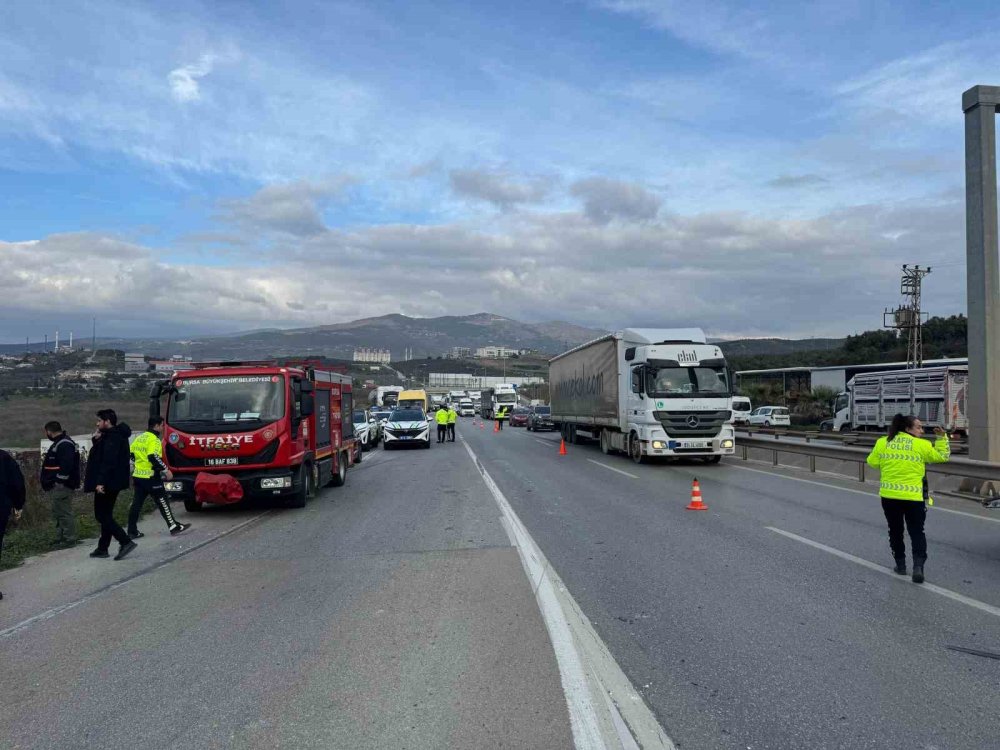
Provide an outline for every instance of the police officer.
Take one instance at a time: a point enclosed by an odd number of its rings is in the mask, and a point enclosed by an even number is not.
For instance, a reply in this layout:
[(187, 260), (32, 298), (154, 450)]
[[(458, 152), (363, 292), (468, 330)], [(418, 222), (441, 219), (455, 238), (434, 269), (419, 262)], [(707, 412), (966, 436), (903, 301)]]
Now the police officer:
[(162, 459), (163, 452), (162, 439), (164, 428), (164, 418), (157, 416), (148, 419), (148, 430), (140, 435), (131, 443), (130, 450), (134, 465), (133, 474), (133, 500), (129, 512), (127, 532), (132, 539), (140, 538), (145, 535), (137, 529), (137, 525), (146, 497), (152, 497), (171, 534), (176, 535), (190, 528), (191, 524), (180, 523), (174, 517), (166, 496), (163, 480), (174, 478)]
[(916, 583), (924, 582), (924, 567), (927, 555), (926, 538), (924, 533), (926, 489), (925, 472), (927, 463), (944, 463), (950, 458), (950, 446), (947, 434), (939, 427), (934, 430), (936, 437), (934, 444), (923, 437), (923, 425), (919, 419), (911, 415), (896, 414), (886, 436), (879, 439), (867, 459), (868, 464), (880, 470), (880, 493), (882, 506), (888, 525), (890, 547), (895, 560), (894, 573), (906, 575), (904, 523), (911, 539), (913, 563), (912, 581)]
[(449, 404), (447, 408), (447, 434), (450, 442), (455, 442), (455, 427), (458, 415), (453, 405)]
[(44, 429), (46, 436), (51, 442), (43, 460), (39, 479), (41, 488), (51, 501), (51, 512), (56, 530), (56, 536), (54, 542), (55, 546), (73, 546), (77, 540), (77, 522), (72, 506), (73, 493), (79, 488), (81, 483), (79, 450), (77, 445), (65, 432), (58, 421), (53, 420), (45, 424)]
[(496, 415), (496, 419), (498, 427), (498, 430), (502, 431), (504, 422), (506, 420), (508, 413), (508, 407), (502, 406), (498, 408)]
[(443, 406), (438, 408), (435, 414), (435, 421), (437, 425), (437, 442), (441, 443), (445, 442), (448, 428), (448, 410)]

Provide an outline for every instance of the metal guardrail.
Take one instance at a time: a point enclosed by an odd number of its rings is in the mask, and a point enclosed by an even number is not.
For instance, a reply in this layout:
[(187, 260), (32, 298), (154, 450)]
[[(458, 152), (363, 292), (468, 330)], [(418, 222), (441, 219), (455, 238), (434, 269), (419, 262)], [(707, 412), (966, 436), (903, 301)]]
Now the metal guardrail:
[[(868, 450), (856, 447), (823, 445), (812, 443), (801, 443), (783, 442), (777, 439), (770, 439), (737, 437), (737, 446), (744, 461), (748, 459), (748, 451), (752, 448), (772, 451), (772, 465), (779, 466), (778, 456), (782, 453), (809, 456), (809, 468), (811, 472), (816, 472), (816, 458), (856, 462), (858, 466), (858, 481), (864, 482), (866, 475)], [(926, 465), (928, 473), (978, 480), (1000, 482), (1000, 463), (979, 461), (961, 457), (952, 457), (947, 463)]]
[[(737, 433), (743, 433), (751, 437), (755, 435), (766, 435), (779, 439), (783, 437), (803, 439), (808, 443), (815, 440), (839, 443), (845, 445), (856, 445), (872, 447), (882, 435), (870, 432), (837, 432), (817, 430), (796, 430), (781, 428), (767, 428), (742, 426), (736, 427)], [(964, 439), (952, 438), (951, 443), (952, 453), (968, 453), (968, 446)]]

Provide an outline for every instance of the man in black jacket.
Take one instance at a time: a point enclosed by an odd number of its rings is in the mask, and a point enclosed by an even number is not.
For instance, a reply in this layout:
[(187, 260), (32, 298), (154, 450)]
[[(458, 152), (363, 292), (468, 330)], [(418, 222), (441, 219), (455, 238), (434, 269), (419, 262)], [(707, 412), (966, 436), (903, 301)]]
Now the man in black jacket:
[(127, 424), (118, 422), (116, 413), (109, 408), (97, 412), (97, 431), (93, 437), (94, 442), (88, 457), (84, 487), (85, 492), (94, 492), (95, 517), (101, 526), (101, 533), (97, 547), (89, 556), (97, 558), (109, 558), (108, 551), (112, 537), (119, 541), (120, 549), (114, 560), (121, 560), (136, 548), (136, 544), (114, 518), (114, 505), (120, 492), (128, 488), (130, 475), (130, 459), (129, 438), (131, 431)]
[[(19, 518), (25, 503), (25, 484), (23, 475), (17, 463), (7, 452), (0, 450), (0, 552), (2, 552), (2, 544), (9, 516), (13, 508), (15, 519)], [(0, 601), (3, 597), (2, 592), (0, 592)]]
[(56, 529), (56, 537), (53, 543), (57, 546), (73, 546), (77, 539), (76, 517), (72, 508), (73, 493), (80, 487), (80, 464), (77, 444), (65, 433), (58, 421), (50, 421), (45, 426), (45, 434), (51, 442), (43, 461), (40, 476), (41, 487), (51, 501), (52, 515)]

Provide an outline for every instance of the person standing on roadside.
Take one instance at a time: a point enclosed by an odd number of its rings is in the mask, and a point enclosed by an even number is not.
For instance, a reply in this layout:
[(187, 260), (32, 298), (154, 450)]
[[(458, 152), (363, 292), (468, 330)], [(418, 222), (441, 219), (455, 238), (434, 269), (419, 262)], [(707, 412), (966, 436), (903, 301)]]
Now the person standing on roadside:
[(455, 434), (457, 418), (458, 417), (457, 412), (452, 404), (449, 404), (447, 408), (447, 434), (450, 442), (455, 442)]
[(173, 475), (162, 460), (163, 452), (162, 440), (165, 423), (163, 417), (158, 416), (148, 419), (148, 429), (132, 441), (130, 450), (134, 466), (132, 474), (133, 480), (133, 498), (129, 513), (127, 533), (133, 539), (144, 537), (137, 525), (146, 497), (152, 497), (171, 534), (176, 535), (186, 530), (192, 525), (178, 522), (174, 516), (167, 500), (163, 481), (172, 479)]
[(51, 511), (56, 530), (54, 545), (59, 546), (74, 546), (77, 540), (77, 527), (76, 518), (72, 505), (73, 494), (80, 488), (80, 459), (78, 446), (65, 432), (58, 421), (53, 420), (45, 424), (44, 431), (51, 443), (44, 457), (40, 473), (40, 486), (51, 501)]
[(499, 431), (502, 431), (504, 422), (507, 418), (508, 413), (508, 409), (506, 406), (502, 406), (497, 409), (496, 418), (497, 426)]
[[(12, 511), (15, 520), (20, 519), (25, 502), (26, 494), (24, 477), (19, 466), (12, 456), (5, 451), (0, 450), (0, 554), (2, 554), (2, 546), (7, 524)], [(1, 591), (0, 593), (0, 600), (4, 599)]]
[(97, 431), (93, 437), (93, 446), (90, 451), (85, 474), (84, 488), (86, 492), (94, 492), (94, 514), (102, 529), (97, 548), (89, 554), (92, 558), (109, 558), (109, 548), (112, 537), (118, 541), (120, 546), (114, 560), (120, 560), (136, 549), (137, 545), (114, 519), (114, 506), (120, 492), (129, 487), (130, 461), (129, 439), (131, 431), (127, 424), (118, 422), (116, 413), (111, 408), (97, 411)]
[(911, 415), (897, 414), (893, 419), (887, 435), (879, 439), (867, 459), (869, 465), (880, 470), (880, 493), (883, 510), (887, 521), (890, 546), (895, 562), (894, 572), (900, 575), (907, 575), (904, 525), (911, 539), (913, 564), (912, 581), (923, 584), (927, 549), (924, 528), (926, 513), (926, 464), (947, 462), (950, 457), (950, 444), (946, 432), (939, 427), (933, 429), (936, 436), (934, 444), (923, 437), (923, 425), (919, 419)]
[(441, 443), (445, 442), (448, 428), (448, 411), (444, 406), (440, 406), (435, 413), (435, 420), (437, 427), (437, 442)]

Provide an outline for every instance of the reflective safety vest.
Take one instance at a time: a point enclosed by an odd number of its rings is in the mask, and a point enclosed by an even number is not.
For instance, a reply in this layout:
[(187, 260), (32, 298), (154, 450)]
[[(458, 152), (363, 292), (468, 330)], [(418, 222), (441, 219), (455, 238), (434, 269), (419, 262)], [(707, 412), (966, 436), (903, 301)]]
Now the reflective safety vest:
[(448, 424), (455, 424), (457, 421), (457, 413), (453, 408), (448, 410), (447, 420)]
[(149, 458), (151, 454), (161, 459), (163, 455), (163, 450), (161, 438), (155, 432), (147, 431), (141, 434), (131, 443), (130, 450), (134, 462), (133, 477), (143, 479), (148, 479), (154, 477), (154, 470), (153, 465)]
[(507, 418), (508, 411), (508, 407), (500, 407), (496, 413), (497, 419), (502, 420)]
[(443, 426), (448, 424), (449, 417), (448, 416), (448, 411), (445, 409), (438, 409), (435, 415), (435, 420), (437, 424)]
[(950, 459), (950, 444), (947, 435), (939, 436), (932, 446), (931, 441), (900, 432), (890, 443), (886, 437), (880, 437), (867, 459), (867, 464), (880, 470), (880, 496), (889, 499), (910, 500), (924, 502), (923, 484), (926, 463), (943, 463)]

